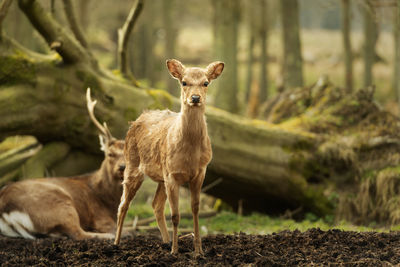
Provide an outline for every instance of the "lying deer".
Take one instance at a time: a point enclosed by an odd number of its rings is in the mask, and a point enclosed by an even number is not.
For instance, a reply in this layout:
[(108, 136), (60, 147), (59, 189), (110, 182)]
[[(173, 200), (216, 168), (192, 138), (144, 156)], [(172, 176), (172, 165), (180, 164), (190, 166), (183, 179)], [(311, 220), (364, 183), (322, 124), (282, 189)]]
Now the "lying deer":
[(206, 168), (211, 159), (212, 155), (210, 140), (208, 136), (205, 115), (205, 105), (207, 89), (210, 82), (215, 79), (222, 73), (224, 66), (222, 62), (211, 63), (206, 69), (196, 68), (185, 68), (178, 60), (167, 60), (167, 66), (171, 75), (181, 83), (181, 111), (177, 113), (168, 110), (160, 111), (148, 111), (142, 114), (136, 121), (132, 123), (126, 137), (124, 154), (126, 163), (123, 185), (123, 193), (119, 208), (115, 244), (119, 244), (124, 219), (131, 201), (141, 185), (145, 174), (158, 183), (158, 187), (152, 204), (163, 242), (169, 242), (169, 238), (164, 213), (165, 202), (168, 197), (172, 216), (173, 232), (172, 253), (178, 253), (177, 230), (180, 219), (178, 207), (179, 197), (179, 187), (188, 181), (191, 193), (191, 203), (194, 225), (194, 246), (196, 255), (202, 254), (202, 251), (198, 219), (201, 186), (205, 177)]
[(100, 169), (93, 173), (81, 176), (64, 178), (48, 178), (34, 179), (17, 182), (7, 186), (0, 191), (0, 231), (3, 235), (13, 237), (19, 236), (29, 239), (33, 239), (38, 236), (56, 236), (65, 235), (75, 239), (95, 238), (113, 238), (116, 224), (116, 217), (119, 201), (122, 194), (122, 187), (121, 183), (125, 166), (123, 156), (124, 141), (115, 139), (111, 134), (106, 125), (102, 126), (94, 116), (94, 107), (97, 101), (92, 101), (90, 95), (90, 88), (87, 92), (87, 105), (90, 117), (101, 133), (100, 138), (105, 157)]

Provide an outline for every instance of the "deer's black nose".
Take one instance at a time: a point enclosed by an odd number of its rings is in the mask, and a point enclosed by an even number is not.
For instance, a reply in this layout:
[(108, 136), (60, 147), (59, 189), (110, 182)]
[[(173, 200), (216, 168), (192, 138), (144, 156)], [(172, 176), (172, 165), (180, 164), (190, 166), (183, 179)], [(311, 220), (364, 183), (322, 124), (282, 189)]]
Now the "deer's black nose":
[(192, 103), (199, 103), (200, 101), (200, 96), (198, 95), (192, 95), (191, 99), (192, 97)]
[(124, 171), (126, 166), (125, 165), (124, 163), (123, 165), (119, 165), (119, 171), (122, 171), (120, 172)]

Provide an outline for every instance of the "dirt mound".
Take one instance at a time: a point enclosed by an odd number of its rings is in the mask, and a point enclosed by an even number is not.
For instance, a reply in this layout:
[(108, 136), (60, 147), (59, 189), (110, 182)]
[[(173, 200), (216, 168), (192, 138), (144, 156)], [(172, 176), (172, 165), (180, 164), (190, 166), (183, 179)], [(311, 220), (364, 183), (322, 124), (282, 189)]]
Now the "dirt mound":
[(46, 266), (53, 265), (62, 266), (69, 265), (122, 266), (134, 266), (138, 265), (147, 266), (188, 266), (192, 265), (209, 266), (250, 266), (279, 266), (324, 265), (345, 263), (354, 266), (382, 266), (400, 263), (400, 233), (379, 233), (371, 232), (361, 233), (336, 230), (324, 231), (317, 229), (312, 229), (303, 233), (296, 231), (286, 231), (270, 235), (248, 235), (244, 234), (207, 236), (203, 238), (204, 257), (193, 259), (191, 238), (184, 238), (180, 240), (180, 253), (176, 256), (170, 254), (170, 245), (162, 243), (158, 237), (146, 235), (124, 238), (119, 246), (113, 245), (111, 241), (100, 240), (75, 241), (67, 239), (54, 239), (48, 238), (31, 241), (0, 237), (0, 260), (1, 266), (18, 266), (37, 265)]

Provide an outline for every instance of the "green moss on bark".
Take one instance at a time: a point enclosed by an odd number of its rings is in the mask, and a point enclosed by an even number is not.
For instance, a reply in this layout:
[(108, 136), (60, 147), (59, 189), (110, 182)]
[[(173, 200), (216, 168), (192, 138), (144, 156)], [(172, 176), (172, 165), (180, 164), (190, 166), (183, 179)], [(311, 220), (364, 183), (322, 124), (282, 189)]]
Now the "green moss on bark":
[(171, 108), (172, 106), (172, 98), (170, 94), (163, 90), (149, 89), (145, 91), (151, 96), (154, 101), (155, 102), (148, 107), (151, 109), (160, 109)]
[(89, 86), (89, 88), (100, 89), (102, 88), (101, 84), (99, 80), (95, 75), (90, 73), (89, 71), (77, 70), (76, 72), (76, 76), (78, 79), (79, 80), (83, 82), (83, 88), (86, 90)]
[(36, 73), (34, 64), (21, 56), (0, 56), (0, 84), (3, 85), (24, 84), (29, 83), (27, 84), (36, 85)]

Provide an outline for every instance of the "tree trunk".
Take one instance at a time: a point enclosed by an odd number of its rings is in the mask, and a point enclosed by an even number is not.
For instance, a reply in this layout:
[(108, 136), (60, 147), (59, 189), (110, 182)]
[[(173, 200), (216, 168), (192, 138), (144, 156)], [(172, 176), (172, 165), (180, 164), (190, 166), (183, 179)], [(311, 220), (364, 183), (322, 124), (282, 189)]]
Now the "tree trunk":
[(3, 22), (8, 12), (8, 10), (11, 4), (12, 4), (12, 0), (2, 0), (0, 4), (0, 40), (2, 36), (2, 28)]
[[(167, 56), (166, 60), (167, 59), (175, 58), (175, 45), (177, 37), (177, 32), (175, 20), (177, 14), (176, 14), (175, 10), (178, 6), (175, 0), (171, 0), (169, 1), (163, 1), (163, 13), (164, 25), (166, 34), (165, 41), (165, 55)], [(172, 80), (170, 74), (165, 72), (164, 76), (165, 78), (167, 91), (171, 94), (178, 97), (180, 92), (176, 89), (176, 82), (173, 78)]]
[(91, 13), (89, 8), (91, 4), (91, 0), (87, 0), (83, 1), (79, 1), (79, 8), (78, 12), (79, 16), (80, 25), (82, 25), (82, 28), (84, 32), (88, 29), (90, 21), (90, 17)]
[(283, 49), (283, 74), (284, 86), (289, 89), (303, 86), (302, 56), (301, 55), (300, 29), (299, 24), (299, 13), (298, 0), (282, 0), (278, 2), (280, 2), (282, 29), (283, 39), (282, 37)]
[(143, 24), (144, 30), (143, 35), (144, 53), (145, 57), (143, 62), (144, 66), (144, 71), (145, 75), (144, 76), (147, 80), (150, 87), (156, 83), (155, 58), (154, 52), (155, 40), (155, 27), (153, 17), (151, 14), (154, 9), (156, 4), (155, 1), (146, 1), (146, 9), (143, 11), (148, 13), (142, 17), (146, 18)]
[(268, 1), (262, 0), (260, 2), (261, 22), (259, 26), (259, 33), (261, 45), (261, 50), (260, 73), (260, 77), (259, 100), (260, 105), (267, 100), (268, 96), (268, 79), (267, 64), (268, 60), (267, 49), (267, 43), (268, 21)]
[[(145, 74), (146, 62), (148, 60), (146, 57), (146, 29), (144, 24), (139, 22), (138, 28), (136, 34), (137, 38), (133, 38), (133, 40), (131, 40), (131, 45), (129, 45), (129, 54), (131, 57), (129, 61), (130, 61), (130, 66), (133, 73), (135, 73), (135, 77), (139, 80), (143, 79), (145, 78)], [(147, 7), (142, 11), (146, 12)], [(143, 17), (145, 16), (143, 13)], [(135, 60), (132, 59), (134, 58)]]
[(248, 30), (249, 34), (249, 42), (248, 46), (247, 67), (246, 87), (246, 94), (245, 98), (246, 102), (248, 102), (250, 98), (251, 88), (253, 79), (254, 51), (255, 38), (256, 26), (256, 8), (255, 3), (251, 2), (248, 7), (249, 15), (248, 14), (249, 20), (248, 24), (249, 28)]
[(364, 88), (373, 84), (373, 76), (372, 69), (374, 64), (375, 58), (375, 47), (377, 39), (377, 25), (375, 19), (373, 7), (370, 4), (369, 0), (365, 0), (365, 5), (363, 8), (363, 13), (364, 21), (363, 25), (364, 37), (364, 81)]
[[(17, 134), (27, 134), (36, 136), (41, 143), (45, 144), (52, 141), (63, 140), (73, 149), (84, 149), (90, 152), (98, 152), (97, 130), (92, 124), (87, 113), (84, 95), (87, 87), (91, 87), (93, 96), (98, 102), (96, 109), (99, 120), (107, 122), (114, 136), (123, 139), (128, 127), (127, 122), (135, 119), (144, 109), (169, 107), (174, 110), (179, 110), (179, 101), (162, 90), (139, 90), (126, 83), (105, 77), (90, 69), (90, 65), (57, 65), (51, 60), (39, 57), (10, 41), (4, 40), (0, 46), (0, 80), (7, 85), (0, 88), (0, 139)], [(322, 193), (322, 185), (308, 183), (301, 166), (305, 167), (312, 157), (316, 142), (315, 135), (282, 129), (278, 127), (271, 128), (269, 124), (244, 119), (215, 108), (207, 107), (206, 115), (213, 148), (213, 160), (208, 169), (205, 185), (222, 177), (222, 182), (206, 192), (224, 200), (235, 207), (242, 198), (245, 212), (250, 210), (281, 212), (287, 209), (294, 209), (301, 206), (306, 210), (322, 215), (331, 211), (330, 203)]]
[(214, 105), (220, 108), (234, 113), (238, 111), (238, 102), (237, 98), (238, 90), (237, 50), (239, 15), (239, 0), (217, 0), (215, 4), (216, 19), (215, 24), (217, 28), (215, 32), (216, 59), (225, 62), (226, 66), (224, 73), (215, 83), (215, 96)]
[(342, 0), (342, 29), (343, 41), (343, 45), (345, 68), (345, 86), (348, 93), (351, 93), (353, 88), (353, 59), (351, 45), (351, 37), (350, 39), (351, 26), (350, 22), (351, 18), (350, 0)]
[(393, 78), (392, 82), (392, 86), (396, 93), (399, 109), (399, 114), (400, 112), (400, 60), (400, 0), (397, 0), (397, 8), (395, 9), (394, 20), (394, 25), (393, 29), (394, 35), (394, 48), (395, 52), (394, 67), (394, 71), (392, 76)]

